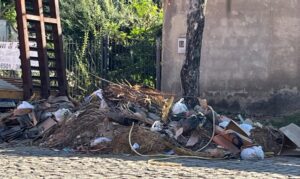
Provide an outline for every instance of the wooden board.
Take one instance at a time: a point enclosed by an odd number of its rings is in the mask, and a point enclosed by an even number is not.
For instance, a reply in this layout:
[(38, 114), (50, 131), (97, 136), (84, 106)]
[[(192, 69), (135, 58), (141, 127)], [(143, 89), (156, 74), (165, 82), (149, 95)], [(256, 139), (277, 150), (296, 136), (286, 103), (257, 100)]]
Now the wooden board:
[(246, 131), (245, 131), (234, 121), (232, 119), (226, 128), (226, 130), (230, 129), (246, 137), (250, 137), (249, 136)]
[(5, 99), (11, 99), (22, 100), (23, 98), (23, 91), (9, 90), (4, 90), (0, 89), (0, 98)]

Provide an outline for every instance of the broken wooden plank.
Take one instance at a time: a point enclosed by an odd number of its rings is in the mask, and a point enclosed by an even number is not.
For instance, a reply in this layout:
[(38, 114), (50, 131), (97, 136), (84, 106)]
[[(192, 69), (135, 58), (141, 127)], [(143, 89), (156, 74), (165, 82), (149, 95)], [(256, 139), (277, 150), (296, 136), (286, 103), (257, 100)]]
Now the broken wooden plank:
[(22, 100), (23, 98), (23, 91), (11, 90), (0, 90), (0, 98), (5, 99), (13, 99)]

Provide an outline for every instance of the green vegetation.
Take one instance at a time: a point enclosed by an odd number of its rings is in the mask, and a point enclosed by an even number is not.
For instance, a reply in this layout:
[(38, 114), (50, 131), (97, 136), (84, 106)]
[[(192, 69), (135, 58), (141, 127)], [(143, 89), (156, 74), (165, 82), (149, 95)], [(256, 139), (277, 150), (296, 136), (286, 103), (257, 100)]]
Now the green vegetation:
[[(125, 79), (133, 83), (140, 83), (154, 87), (155, 81), (155, 51), (153, 50), (155, 46), (156, 37), (161, 36), (163, 15), (160, 0), (69, 0), (60, 0), (60, 10), (64, 39), (71, 41), (76, 43), (76, 47), (73, 53), (71, 59), (75, 61), (72, 71), (67, 72), (72, 75), (74, 71), (82, 76), (77, 77), (73, 75), (73, 79), (77, 78), (77, 82), (74, 86), (80, 85), (80, 87), (84, 93), (88, 93), (92, 88), (93, 83), (88, 69), (93, 60), (93, 53), (101, 53), (102, 43), (102, 38), (109, 38), (110, 46), (108, 50), (111, 58), (113, 57), (115, 66), (107, 71), (106, 78), (115, 81)], [(13, 0), (0, 0), (0, 18), (7, 20), (12, 27), (16, 28), (16, 14)], [(103, 74), (99, 66), (97, 75)], [(101, 44), (95, 46), (90, 44)]]
[(155, 47), (156, 37), (161, 36), (163, 14), (158, 2), (150, 0), (80, 0), (76, 1), (70, 0), (61, 0), (61, 16), (63, 27), (63, 33), (66, 39), (71, 39), (83, 45), (78, 46), (75, 54), (77, 72), (79, 70), (84, 77), (86, 84), (80, 84), (84, 89), (92, 83), (88, 73), (89, 61), (93, 60), (89, 55), (93, 49), (88, 49), (89, 44), (95, 44), (95, 40), (101, 42), (103, 38), (109, 38), (110, 44), (109, 52), (114, 61), (114, 67), (108, 70), (106, 77), (110, 80), (115, 81), (125, 79), (133, 83), (140, 83), (154, 87), (155, 81), (155, 59), (153, 47)]
[(158, 6), (158, 5), (151, 0), (80, 0), (76, 1), (70, 0), (61, 0), (61, 16), (63, 25), (64, 35), (70, 37), (74, 40), (78, 40), (83, 38), (87, 31), (91, 39), (101, 38), (105, 36), (108, 36), (115, 41), (125, 44), (129, 43), (132, 40), (154, 40), (155, 35), (161, 32), (162, 22), (162, 11)]
[(300, 112), (296, 113), (290, 115), (286, 115), (281, 117), (275, 117), (268, 120), (267, 119), (267, 123), (272, 124), (274, 126), (279, 128), (285, 126), (289, 125), (290, 123), (294, 123), (299, 126), (300, 126)]

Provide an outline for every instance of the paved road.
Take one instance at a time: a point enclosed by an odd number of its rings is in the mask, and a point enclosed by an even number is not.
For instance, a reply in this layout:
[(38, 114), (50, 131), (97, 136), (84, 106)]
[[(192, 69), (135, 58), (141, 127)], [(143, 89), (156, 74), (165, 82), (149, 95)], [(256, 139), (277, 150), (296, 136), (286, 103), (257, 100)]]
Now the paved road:
[(300, 162), (299, 158), (283, 158), (283, 157), (268, 159), (261, 161), (254, 162), (246, 161), (233, 160), (211, 161), (199, 160), (183, 159), (157, 163), (155, 162), (150, 162), (145, 158), (129, 156), (114, 156), (108, 155), (100, 156), (82, 155), (63, 152), (57, 152), (50, 150), (31, 147), (24, 147), (4, 148), (0, 146), (0, 159), (1, 163), (0, 172), (0, 178), (89, 178), (136, 178), (140, 177), (147, 178), (232, 178), (300, 178)]

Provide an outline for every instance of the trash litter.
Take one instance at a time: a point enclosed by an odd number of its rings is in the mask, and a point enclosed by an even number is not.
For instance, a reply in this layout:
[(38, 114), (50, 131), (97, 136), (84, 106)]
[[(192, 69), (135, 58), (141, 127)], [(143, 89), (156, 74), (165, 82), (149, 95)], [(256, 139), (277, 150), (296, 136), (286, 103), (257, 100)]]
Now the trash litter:
[(194, 131), (191, 135), (191, 136), (188, 141), (186, 145), (188, 147), (190, 147), (196, 145), (196, 144), (199, 140), (199, 133), (198, 135), (197, 131)]
[(243, 149), (241, 152), (241, 158), (244, 160), (263, 160), (264, 158), (264, 151), (263, 151), (261, 146), (254, 146), (252, 147)]
[[(230, 129), (244, 136), (249, 137), (250, 135), (250, 130), (249, 132), (244, 130), (245, 129), (241, 128), (239, 124), (232, 120), (231, 120), (228, 125), (227, 124), (226, 130)], [(249, 129), (247, 128), (246, 128), (247, 130)]]
[(295, 124), (293, 124), (293, 123), (289, 125), (281, 128), (279, 130), (284, 133), (285, 137), (286, 137), (296, 145), (296, 146), (300, 148), (300, 127)]
[(220, 123), (219, 122), (219, 126), (223, 128), (224, 129), (228, 126), (229, 122), (230, 121), (224, 121)]
[(237, 116), (241, 123), (244, 123), (245, 121), (241, 114), (240, 114)]
[(25, 101), (24, 101), (16, 108), (19, 109), (34, 109), (34, 106), (29, 103)]
[(254, 124), (252, 120), (247, 118), (243, 123), (243, 124), (247, 124), (253, 126)]
[(136, 143), (134, 143), (132, 147), (136, 150), (140, 148), (140, 145)]
[(104, 99), (103, 95), (103, 91), (104, 90), (100, 89), (94, 92), (89, 96), (85, 99), (86, 104), (87, 103), (90, 103), (94, 96), (97, 96), (100, 100), (100, 109), (106, 109), (108, 106), (105, 100)]
[(150, 131), (151, 130), (153, 132), (157, 132), (162, 131), (163, 127), (163, 123), (162, 123), (159, 121), (155, 121), (151, 127)]
[(252, 134), (250, 133), (253, 128), (251, 125), (247, 124), (241, 124), (239, 125), (241, 129), (247, 133), (247, 136), (250, 136)]
[(222, 122), (228, 122), (228, 124), (231, 120), (231, 119), (225, 116), (221, 115), (219, 118), (219, 121)]
[[(174, 96), (167, 95), (156, 90), (136, 85), (110, 83), (109, 85), (92, 93), (80, 103), (74, 101), (65, 96), (55, 97), (51, 96), (46, 100), (23, 102), (13, 111), (0, 115), (0, 141), (8, 142), (18, 139), (33, 139), (35, 145), (62, 150), (69, 152), (76, 151), (115, 154), (133, 154), (145, 156), (150, 155), (184, 155), (211, 158), (225, 158), (264, 159), (264, 152), (277, 155), (282, 151), (293, 150), (294, 154), (299, 148), (295, 135), (299, 137), (295, 126), (291, 126), (294, 132), (286, 128), (281, 129), (283, 132), (273, 128), (264, 126), (249, 119), (244, 120), (240, 114), (238, 122), (228, 117), (219, 114), (210, 107), (205, 99), (198, 99), (199, 104), (189, 109), (182, 98), (174, 104)], [(290, 148), (287, 143), (288, 139), (294, 142), (294, 148)]]
[(213, 141), (217, 144), (224, 148), (225, 149), (229, 150), (231, 153), (236, 154), (240, 152), (240, 149), (233, 144), (233, 143), (228, 140), (222, 135), (219, 134), (219, 135), (214, 136)]
[(57, 125), (57, 121), (61, 121), (64, 119), (68, 118), (71, 113), (74, 107), (74, 104), (68, 100), (68, 98), (63, 96), (57, 97), (50, 96), (47, 100), (34, 101), (30, 103), (25, 101), (24, 101), (14, 110), (7, 116), (2, 118), (1, 121), (0, 129), (2, 129), (0, 134), (2, 142), (3, 141), (9, 142), (16, 139), (35, 139), (41, 136), (52, 129), (53, 127)]
[(284, 140), (284, 135), (278, 130), (270, 126), (266, 126), (261, 128), (257, 127), (252, 130), (251, 131), (251, 136), (250, 136), (253, 140), (253, 142), (263, 147), (263, 151), (268, 152), (272, 152), (276, 155), (279, 155), (282, 149), (283, 144)]
[(188, 111), (188, 109), (186, 105), (182, 103), (184, 100), (184, 98), (182, 98), (177, 102), (175, 103), (172, 109), (172, 112), (174, 115), (186, 112)]
[(91, 142), (90, 146), (92, 146), (92, 147), (104, 142), (111, 142), (112, 140), (112, 139), (105, 137), (99, 137), (97, 138), (92, 141)]
[(300, 138), (299, 140), (300, 134), (300, 127), (293, 123), (289, 125), (281, 128), (279, 129), (284, 135), (285, 140), (284, 138), (283, 148), (281, 152), (281, 155), (284, 155), (289, 156), (287, 155), (294, 156), (300, 156)]
[(175, 153), (175, 151), (174, 150), (171, 150), (167, 151), (163, 154), (170, 155), (174, 155)]
[(60, 109), (52, 114), (55, 116), (55, 120), (59, 123), (63, 122), (65, 120), (71, 115), (71, 111), (68, 109), (62, 108), (64, 109)]

